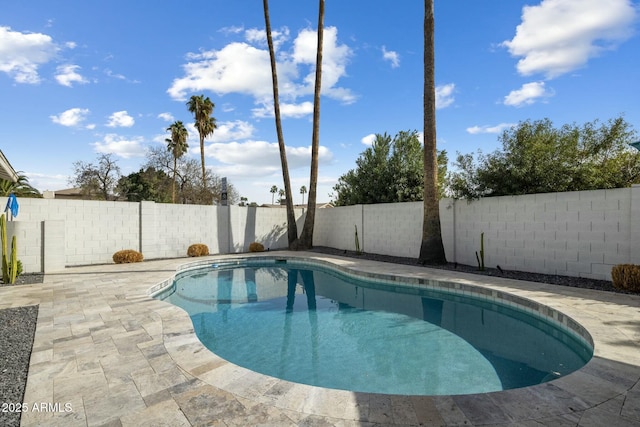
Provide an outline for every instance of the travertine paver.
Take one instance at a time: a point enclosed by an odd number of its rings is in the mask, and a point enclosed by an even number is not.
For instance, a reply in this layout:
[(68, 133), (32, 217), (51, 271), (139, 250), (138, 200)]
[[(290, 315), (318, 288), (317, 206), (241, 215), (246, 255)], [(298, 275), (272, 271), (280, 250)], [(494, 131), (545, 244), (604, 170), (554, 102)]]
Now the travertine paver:
[(640, 297), (525, 282), (308, 253), (278, 252), (278, 256), (312, 257), (369, 273), (391, 273), (411, 277), (430, 277), (498, 289), (548, 305), (570, 316), (587, 328), (595, 343), (595, 357), (581, 370), (552, 382), (516, 390), (476, 395), (421, 397), (371, 394), (332, 390), (291, 383), (252, 372), (225, 361), (204, 348), (195, 335), (188, 315), (181, 309), (149, 297), (149, 288), (173, 276), (179, 266), (193, 261), (188, 259), (155, 261), (126, 265), (107, 265), (70, 268), (59, 274), (46, 275), (44, 284), (0, 288), (0, 308), (39, 304), (39, 314), (24, 401), (30, 409), (21, 416), (23, 426), (173, 426), (206, 425), (236, 426), (259, 425), (298, 426), (454, 425), (537, 426), (629, 426), (640, 425)]

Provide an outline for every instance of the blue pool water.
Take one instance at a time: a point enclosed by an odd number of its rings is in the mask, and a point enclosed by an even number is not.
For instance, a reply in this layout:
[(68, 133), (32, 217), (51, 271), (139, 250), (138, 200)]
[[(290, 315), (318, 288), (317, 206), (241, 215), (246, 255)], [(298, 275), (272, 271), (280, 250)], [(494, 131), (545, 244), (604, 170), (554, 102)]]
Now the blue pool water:
[(207, 348), (230, 362), (264, 374), (295, 382), (330, 388), (379, 393), (413, 395), (434, 395), (480, 393), (523, 387), (551, 380), (582, 367), (592, 357), (592, 348), (578, 337), (542, 319), (515, 308), (457, 294), (424, 289), (407, 288), (358, 280), (328, 268), (294, 263), (281, 264), (253, 262), (249, 265), (219, 267), (193, 271), (176, 279), (171, 289), (159, 297), (185, 309), (191, 316), (196, 334)]

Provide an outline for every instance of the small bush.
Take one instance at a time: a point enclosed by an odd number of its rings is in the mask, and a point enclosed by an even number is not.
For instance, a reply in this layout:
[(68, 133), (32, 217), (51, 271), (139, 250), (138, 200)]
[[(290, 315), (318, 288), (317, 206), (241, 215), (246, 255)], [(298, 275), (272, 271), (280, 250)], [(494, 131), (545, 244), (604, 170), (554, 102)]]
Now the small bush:
[(262, 252), (265, 250), (263, 245), (260, 243), (254, 242), (249, 245), (249, 252)]
[(611, 273), (614, 288), (638, 293), (640, 290), (640, 266), (631, 264), (621, 264), (613, 267)]
[(113, 260), (116, 264), (129, 263), (139, 262), (143, 261), (143, 256), (140, 252), (133, 250), (127, 249), (129, 250), (123, 250), (116, 252), (113, 256)]
[(193, 244), (188, 248), (187, 255), (190, 257), (197, 257), (202, 256), (209, 255), (209, 250), (207, 245), (197, 243), (199, 244)]

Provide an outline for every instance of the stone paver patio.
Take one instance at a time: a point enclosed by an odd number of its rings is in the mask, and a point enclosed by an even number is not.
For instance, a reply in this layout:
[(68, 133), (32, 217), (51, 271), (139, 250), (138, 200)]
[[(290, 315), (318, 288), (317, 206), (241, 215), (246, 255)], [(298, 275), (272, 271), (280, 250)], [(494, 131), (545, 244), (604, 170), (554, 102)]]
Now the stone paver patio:
[(592, 336), (595, 344), (595, 357), (582, 369), (557, 380), (532, 387), (485, 394), (425, 397), (368, 394), (326, 389), (292, 383), (252, 372), (223, 360), (205, 348), (196, 337), (189, 317), (183, 310), (148, 296), (151, 287), (172, 277), (179, 266), (194, 261), (187, 259), (154, 261), (125, 265), (105, 265), (68, 268), (63, 273), (47, 275), (43, 284), (0, 288), (0, 308), (40, 304), (39, 313), (24, 402), (30, 406), (45, 404), (42, 411), (30, 410), (22, 414), (22, 426), (198, 426), (202, 425), (239, 426), (264, 425), (287, 426), (462, 425), (523, 426), (640, 426), (640, 297), (472, 275), (423, 268), (309, 253), (278, 252), (278, 256), (306, 257), (325, 260), (357, 270), (409, 276), (439, 278), (503, 290), (548, 305), (570, 316), (584, 326)]

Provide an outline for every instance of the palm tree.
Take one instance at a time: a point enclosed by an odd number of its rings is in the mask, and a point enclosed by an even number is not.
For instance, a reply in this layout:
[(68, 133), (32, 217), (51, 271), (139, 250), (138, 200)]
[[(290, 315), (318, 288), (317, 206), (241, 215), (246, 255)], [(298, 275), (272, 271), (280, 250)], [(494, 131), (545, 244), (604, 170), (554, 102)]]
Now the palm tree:
[(307, 212), (303, 229), (298, 243), (296, 249), (308, 249), (312, 248), (316, 205), (316, 195), (318, 175), (319, 126), (320, 124), (320, 95), (321, 89), (322, 67), (325, 0), (319, 0), (319, 9), (317, 35), (317, 45), (314, 96), (313, 126), (310, 180), (310, 185)]
[(197, 96), (193, 95), (187, 103), (188, 109), (194, 116), (195, 122), (194, 124), (199, 133), (202, 174), (202, 185), (206, 190), (206, 178), (204, 152), (204, 142), (205, 138), (213, 134), (216, 127), (216, 119), (212, 116), (215, 105), (209, 98), (202, 95)]
[(435, 60), (434, 37), (434, 0), (425, 0), (424, 35), (424, 95), (423, 99), (424, 107), (424, 181), (423, 222), (422, 239), (419, 257), (419, 261), (423, 264), (445, 264), (446, 260), (441, 234), (441, 229), (439, 211), (439, 200), (437, 172), (436, 129), (435, 102)]
[(279, 149), (286, 199), (287, 225), (288, 244), (289, 248), (293, 249), (298, 238), (298, 234), (289, 175), (285, 144), (282, 129), (280, 109), (275, 50), (273, 44), (269, 13), (268, 0), (263, 0), (263, 4), (264, 12), (267, 41), (269, 50), (272, 75), (272, 80), (274, 104), (274, 113)]
[(42, 197), (39, 191), (30, 185), (28, 181), (28, 177), (21, 172), (17, 172), (17, 179), (15, 182), (8, 180), (0, 179), (0, 197), (8, 197), (12, 193), (19, 197), (23, 197), (38, 198)]
[(187, 130), (181, 121), (176, 121), (165, 130), (171, 132), (171, 138), (164, 139), (168, 146), (168, 150), (172, 153), (174, 162), (173, 163), (173, 175), (172, 198), (172, 203), (175, 203), (176, 199), (176, 185), (177, 163), (177, 159), (184, 155), (188, 147), (187, 141), (188, 137), (188, 132)]
[(278, 191), (278, 189), (276, 185), (273, 185), (270, 190), (270, 192), (272, 195), (272, 206), (274, 203), (274, 199), (275, 195)]
[(302, 194), (302, 203), (304, 206), (304, 194), (307, 193), (307, 189), (306, 186), (303, 185), (300, 189), (300, 194)]
[[(279, 189), (278, 193), (280, 197), (280, 203), (281, 203), (283, 198), (286, 194), (286, 191), (282, 189)], [(285, 199), (286, 202), (289, 203), (288, 200)]]

